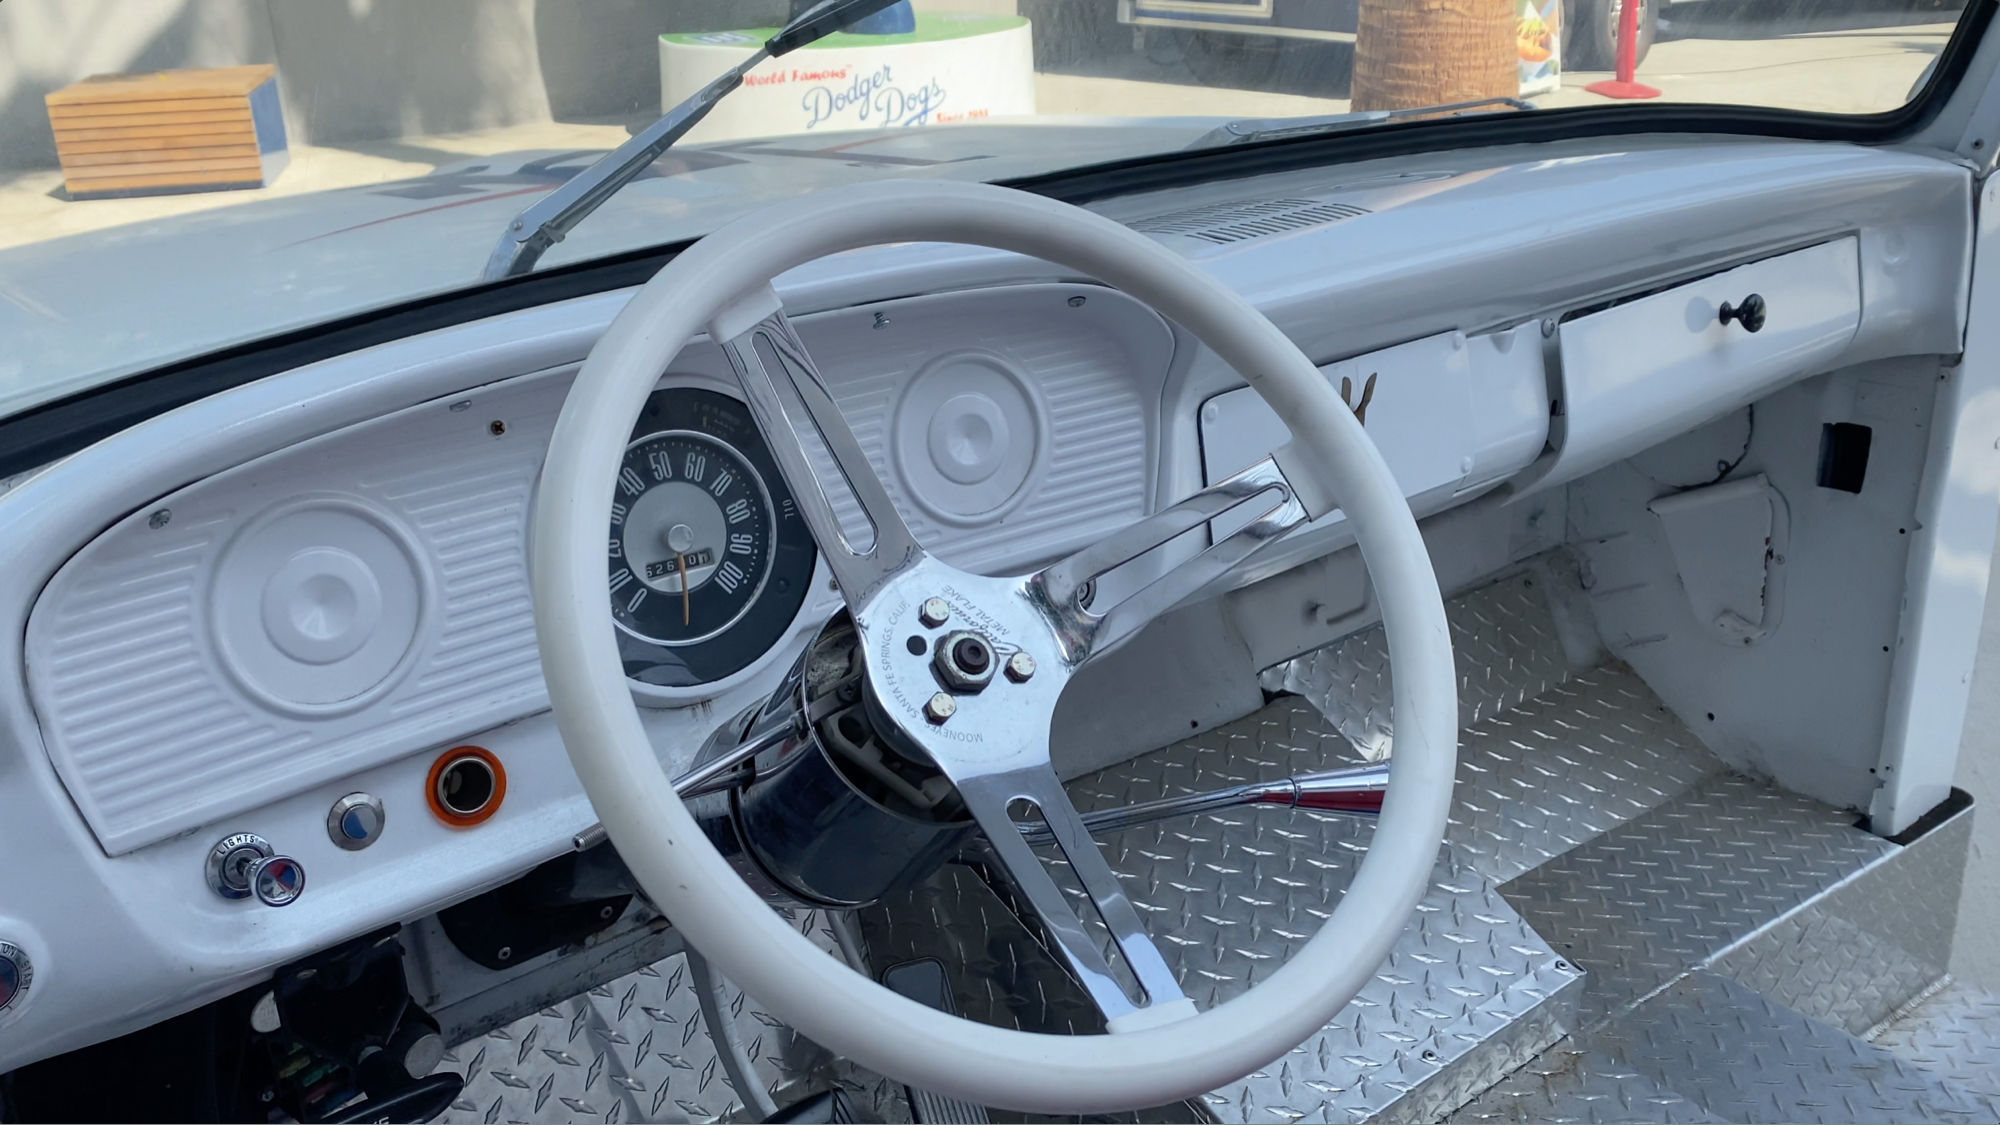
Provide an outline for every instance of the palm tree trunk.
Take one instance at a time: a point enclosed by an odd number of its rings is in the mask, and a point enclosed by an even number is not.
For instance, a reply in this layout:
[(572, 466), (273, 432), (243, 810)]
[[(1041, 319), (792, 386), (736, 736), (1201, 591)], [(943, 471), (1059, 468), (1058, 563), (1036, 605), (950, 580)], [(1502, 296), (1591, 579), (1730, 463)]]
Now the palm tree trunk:
[(1359, 0), (1358, 27), (1351, 90), (1352, 107), (1355, 111), (1412, 108), (1483, 98), (1516, 95), (1519, 85), (1516, 34), (1519, 17), (1518, 0)]

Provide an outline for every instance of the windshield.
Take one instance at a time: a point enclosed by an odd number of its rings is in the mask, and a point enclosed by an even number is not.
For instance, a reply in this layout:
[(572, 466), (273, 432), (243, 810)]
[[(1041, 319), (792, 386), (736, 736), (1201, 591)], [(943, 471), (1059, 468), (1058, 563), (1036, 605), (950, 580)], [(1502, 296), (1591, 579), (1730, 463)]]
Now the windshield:
[[(801, 0), (512, 0), (416, 4), (374, 0), (113, 0), (116, 15), (69, 0), (5, 0), (0, 22), (0, 418), (125, 374), (304, 326), (482, 283), (515, 217), (753, 52), (809, 4)], [(1962, 0), (1402, 0), (902, 0), (840, 32), (758, 65), (694, 129), (583, 216), (527, 268), (543, 270), (697, 236), (769, 200), (846, 182), (917, 176), (1003, 181), (1117, 160), (1385, 126), (1393, 112), (1454, 104), (1458, 115), (1499, 115), (1587, 106), (1608, 114), (1677, 101), (1861, 116), (1895, 110), (1913, 97), (1954, 31)], [(1478, 124), (1443, 136), (1476, 144)]]

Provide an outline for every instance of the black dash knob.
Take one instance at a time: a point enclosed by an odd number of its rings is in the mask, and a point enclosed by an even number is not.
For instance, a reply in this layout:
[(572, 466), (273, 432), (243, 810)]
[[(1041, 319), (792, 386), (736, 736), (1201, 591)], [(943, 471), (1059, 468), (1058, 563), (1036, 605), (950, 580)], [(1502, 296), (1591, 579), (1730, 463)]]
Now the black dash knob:
[(1766, 318), (1766, 301), (1760, 294), (1750, 293), (1740, 304), (1733, 306), (1726, 301), (1720, 306), (1719, 321), (1726, 326), (1734, 318), (1747, 332), (1756, 333), (1764, 327)]

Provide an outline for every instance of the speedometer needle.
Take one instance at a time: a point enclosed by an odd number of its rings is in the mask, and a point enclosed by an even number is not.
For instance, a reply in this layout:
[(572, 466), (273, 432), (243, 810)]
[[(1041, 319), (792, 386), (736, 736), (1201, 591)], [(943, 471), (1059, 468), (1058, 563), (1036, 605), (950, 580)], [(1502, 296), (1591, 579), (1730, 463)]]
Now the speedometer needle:
[(684, 554), (677, 552), (675, 558), (682, 590), (683, 616), (683, 626), (689, 625), (690, 621), (689, 599), (690, 595)]

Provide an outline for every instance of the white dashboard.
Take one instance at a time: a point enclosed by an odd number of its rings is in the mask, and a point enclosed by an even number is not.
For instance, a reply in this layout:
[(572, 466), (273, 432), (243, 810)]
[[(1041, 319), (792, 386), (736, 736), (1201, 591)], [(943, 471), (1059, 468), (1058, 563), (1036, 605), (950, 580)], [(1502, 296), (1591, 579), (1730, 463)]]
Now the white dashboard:
[[(103, 849), (114, 857), (327, 782), (546, 709), (530, 608), (525, 543), (533, 487), (574, 366), (563, 366), (421, 404), (287, 448), (163, 496), (99, 534), (54, 576), (28, 622), (27, 676), (50, 758)], [(967, 567), (1002, 570), (1056, 557), (1147, 512), (1157, 403), (1173, 351), (1172, 333), (1157, 316), (1118, 292), (1072, 284), (909, 298), (802, 319), (803, 338), (841, 378), (836, 393), (856, 432), (926, 545)], [(800, 572), (774, 578), (762, 597), (781, 600), (779, 619), (724, 668), (662, 686), (635, 675), (634, 692), (657, 707), (694, 705), (769, 671), (838, 606), (808, 544)], [(663, 389), (734, 393), (718, 350), (691, 347), (662, 379)]]
[[(33, 859), (0, 903), (0, 935), (34, 957), (35, 995), (0, 1015), (0, 1071), (186, 1010), (341, 938), (425, 915), (560, 853), (594, 819), (550, 720), (533, 635), (524, 544), (545, 444), (577, 365), (628, 295), (621, 292), (576, 299), (402, 340), (244, 385), (134, 427), (0, 490), (0, 616), (24, 643), (0, 651), (0, 836)], [(1936, 160), (1839, 147), (1717, 142), (1699, 151), (1449, 154), (1121, 198), (1099, 208), (1199, 261), (1273, 317), (1343, 388), (1422, 516), (1495, 490), (1543, 488), (1653, 440), (1662, 416), (1685, 429), (1788, 381), (1860, 359), (1957, 349), (1964, 294), (1936, 292), (1937, 278), (1958, 278), (1969, 241), (1969, 180)], [(1030, 260), (969, 248), (908, 244), (836, 256), (795, 272), (780, 287), (843, 412), (918, 538), (953, 564), (988, 572), (1024, 568), (1092, 541), (1266, 451), (1284, 436), (1239, 378), (1132, 299)], [(660, 644), (654, 661), (627, 659), (644, 719), (664, 760), (683, 765), (712, 731), (769, 692), (804, 639), (840, 605), (823, 566), (811, 566), (752, 646), (697, 676)], [(304, 866), (304, 891), (283, 911), (213, 894), (204, 867), (213, 845), (252, 832)], [(475, 827), (449, 822), (426, 803), (438, 755), (471, 743), (504, 765), (505, 794)], [(1752, 261), (1776, 329), (1753, 346), (1687, 314), (1697, 285)], [(734, 393), (720, 350), (700, 342), (662, 373), (662, 392)], [(1352, 206), (1235, 237), (1229, 209), (1275, 199)], [(1237, 580), (1248, 583), (1345, 547), (1336, 515)], [(335, 840), (328, 812), (357, 792), (380, 799), (381, 820), (365, 848)], [(1332, 639), (1351, 619), (1335, 613), (1286, 642), (1291, 652)], [(685, 571), (650, 594), (668, 606), (694, 584)], [(1626, 207), (1590, 208), (1607, 179), (1622, 185)], [(1512, 222), (1526, 199), (1552, 217)], [(1565, 353), (1596, 340), (1596, 366)]]

